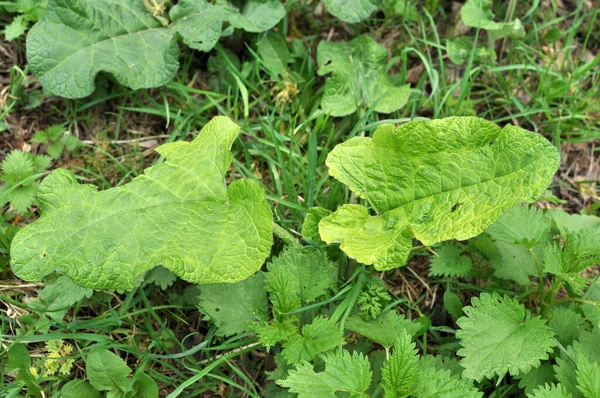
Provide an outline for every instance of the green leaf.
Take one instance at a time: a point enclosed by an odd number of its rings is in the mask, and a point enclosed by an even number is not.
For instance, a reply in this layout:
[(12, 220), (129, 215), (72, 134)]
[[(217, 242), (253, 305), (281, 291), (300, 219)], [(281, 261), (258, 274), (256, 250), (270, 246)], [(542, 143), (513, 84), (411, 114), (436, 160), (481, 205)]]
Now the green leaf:
[(583, 394), (587, 398), (600, 398), (600, 363), (590, 361), (581, 353), (580, 353), (577, 360), (577, 369), (576, 373), (577, 377), (577, 387)]
[(493, 239), (510, 243), (522, 245), (528, 248), (533, 248), (538, 244), (548, 239), (548, 235), (551, 224), (550, 219), (541, 212), (533, 207), (523, 206), (518, 206), (508, 210), (493, 224), (489, 227), (486, 231)]
[(135, 396), (142, 398), (158, 398), (159, 394), (157, 385), (155, 381), (150, 376), (145, 373), (138, 373), (135, 379), (135, 384), (137, 388), (138, 394)]
[(523, 26), (519, 19), (509, 22), (497, 22), (493, 21), (494, 15), (491, 9), (491, 0), (468, 0), (461, 9), (461, 18), (465, 25), (477, 28), (485, 29), (495, 39), (499, 39), (505, 37), (510, 37), (519, 38), (524, 37), (525, 33)]
[(72, 380), (67, 383), (62, 387), (61, 392), (61, 398), (101, 398), (100, 392), (96, 391), (88, 381), (82, 380)]
[(572, 307), (554, 307), (551, 312), (551, 318), (548, 325), (555, 335), (557, 340), (565, 347), (572, 345), (573, 341), (578, 339), (581, 332), (586, 330), (587, 323), (583, 316)]
[(1, 170), (2, 168), (2, 175), (0, 180), (11, 185), (15, 185), (34, 175), (34, 167), (33, 160), (30, 154), (19, 150), (13, 150), (7, 155), (2, 163)]
[(226, 187), (224, 177), (231, 161), (230, 146), (239, 133), (239, 127), (225, 117), (217, 117), (207, 124), (192, 142), (175, 142), (160, 146), (157, 151), (168, 160), (152, 167), (126, 185), (99, 192), (93, 186), (77, 184), (75, 177), (64, 169), (57, 169), (41, 183), (38, 194), (42, 215), (38, 220), (20, 230), (12, 241), (11, 256), (12, 271), (23, 279), (35, 282), (54, 270), (61, 271), (79, 285), (96, 288), (130, 288), (135, 286), (136, 278), (158, 265), (162, 265), (183, 279), (196, 283), (233, 283), (247, 278), (260, 269), (269, 253), (272, 243), (272, 218), (269, 205), (260, 186), (252, 180), (236, 180)]
[(547, 211), (548, 216), (552, 219), (553, 223), (560, 232), (561, 236), (566, 236), (570, 233), (578, 232), (582, 230), (593, 231), (600, 234), (600, 217), (582, 214), (569, 214), (562, 210), (555, 209)]
[(322, 356), (325, 363), (325, 370), (321, 372), (315, 372), (311, 363), (303, 361), (297, 365), (295, 370), (290, 370), (287, 379), (276, 381), (281, 387), (290, 388), (290, 392), (298, 394), (298, 398), (312, 398), (335, 397), (337, 392), (346, 392), (352, 397), (368, 397), (366, 391), (369, 387), (372, 375), (368, 358), (361, 354), (356, 353), (350, 354), (346, 349)]
[(289, 338), (287, 342), (283, 345), (283, 356), (290, 365), (302, 361), (311, 361), (320, 354), (333, 349), (344, 344), (344, 340), (342, 331), (338, 325), (330, 319), (319, 316), (315, 318), (311, 324), (307, 324), (302, 327), (302, 335), (295, 335)]
[(163, 290), (167, 290), (176, 281), (177, 277), (173, 272), (166, 268), (161, 266), (157, 266), (149, 271), (145, 276), (144, 279), (147, 284), (153, 284), (160, 287), (162, 291)]
[(457, 294), (450, 290), (445, 290), (443, 298), (443, 303), (444, 307), (453, 318), (456, 319), (460, 318), (462, 316), (462, 312), (463, 304)]
[[(501, 241), (494, 242), (495, 249), (485, 253), (492, 261), (492, 267), (494, 270), (494, 276), (500, 278), (514, 281), (523, 286), (528, 286), (531, 282), (530, 277), (534, 276), (538, 276), (538, 271), (535, 260), (530, 251), (525, 247), (517, 244), (513, 244)], [(539, 246), (533, 250), (538, 260), (542, 258), (543, 254), (543, 248)]]
[(392, 12), (392, 13), (403, 16), (405, 19), (417, 22), (421, 20), (421, 15), (418, 10), (416, 6), (416, 2), (413, 0), (384, 0), (383, 3), (386, 13)]
[(25, 32), (28, 26), (27, 22), (24, 20), (24, 16), (20, 15), (13, 19), (11, 23), (5, 26), (4, 33), (6, 42), (11, 41), (23, 35)]
[(306, 215), (302, 225), (302, 234), (304, 238), (317, 242), (321, 241), (320, 240), (319, 230), (318, 226), (321, 219), (333, 213), (329, 210), (321, 207), (314, 207), (309, 209)]
[(466, 275), (472, 270), (472, 261), (469, 257), (461, 256), (462, 250), (461, 248), (455, 245), (445, 244), (436, 250), (436, 256), (433, 256), (430, 267), (429, 274), (431, 276), (462, 277)]
[(69, 307), (87, 297), (88, 298), (92, 296), (94, 290), (80, 286), (75, 283), (67, 276), (61, 276), (53, 284), (45, 286), (38, 294), (40, 300), (28, 302), (28, 306), (35, 311), (42, 312), (51, 318), (61, 322)]
[(7, 353), (8, 358), (6, 370), (8, 374), (18, 371), (28, 371), (31, 366), (31, 361), (29, 352), (26, 346), (22, 344), (18, 343), (14, 343), (8, 348)]
[(272, 77), (285, 77), (289, 74), (288, 69), (288, 64), (294, 61), (289, 49), (285, 38), (280, 34), (271, 30), (259, 40), (257, 44), (257, 51), (261, 62)]
[(566, 390), (564, 386), (560, 385), (552, 384), (546, 384), (545, 386), (535, 389), (532, 393), (527, 395), (528, 398), (572, 398), (572, 395)]
[(200, 301), (198, 306), (201, 312), (205, 314), (214, 322), (218, 329), (217, 334), (226, 336), (240, 333), (249, 329), (249, 323), (266, 319), (268, 305), (263, 274), (259, 273), (245, 280), (233, 284), (225, 283), (200, 286)]
[(227, 22), (235, 28), (243, 29), (249, 32), (262, 32), (273, 28), (285, 15), (285, 9), (279, 0), (248, 0), (241, 11), (225, 0), (218, 0), (212, 3), (205, 0), (181, 0), (170, 10), (170, 16), (173, 21), (173, 26), (183, 38), (184, 42), (193, 49), (208, 52), (214, 47), (223, 33), (222, 28), (223, 23)]
[(492, 294), (484, 293), (478, 298), (473, 298), (472, 305), (464, 308), (465, 316), (457, 320), (458, 329), (456, 336), (459, 340), (462, 348), (458, 350), (457, 355), (462, 356), (461, 364), (464, 368), (463, 377), (479, 381), (485, 377), (489, 379), (497, 375), (501, 378), (508, 372), (512, 375), (528, 372), (532, 367), (540, 366), (540, 361), (548, 359), (548, 355), (555, 343), (552, 338), (553, 334), (543, 320), (539, 317), (528, 319), (525, 308), (516, 299), (512, 299), (507, 296), (501, 297), (496, 293)]
[[(562, 352), (560, 357), (556, 357), (556, 364), (554, 367), (556, 374), (556, 378), (569, 392), (575, 398), (583, 398), (584, 396), (578, 386), (579, 381), (577, 377), (580, 365), (579, 361), (585, 358), (586, 362), (593, 364), (600, 364), (600, 346), (598, 343), (600, 336), (599, 329), (595, 329), (591, 332), (581, 332), (579, 339), (575, 341), (572, 345), (568, 347), (566, 352)], [(584, 368), (588, 363), (583, 363)]]
[(596, 327), (600, 327), (600, 279), (597, 279), (587, 290), (584, 296), (585, 299), (591, 301), (596, 302), (596, 305), (589, 303), (582, 303), (581, 305), (582, 311), (585, 316), (589, 322)]
[(323, 76), (332, 72), (333, 76), (326, 81), (321, 106), (325, 112), (334, 116), (343, 116), (354, 113), (360, 108), (373, 110), (382, 113), (391, 113), (401, 108), (407, 103), (409, 96), (409, 85), (395, 86), (385, 70), (388, 56), (387, 50), (368, 35), (363, 35), (349, 42), (334, 42), (320, 41), (317, 51), (318, 75)]
[(129, 383), (127, 375), (131, 373), (131, 369), (127, 365), (118, 355), (106, 350), (94, 352), (89, 354), (86, 360), (86, 374), (91, 385), (98, 391), (109, 390), (114, 390), (125, 391)]
[(532, 394), (536, 388), (543, 386), (548, 383), (551, 383), (554, 379), (554, 371), (552, 367), (548, 362), (544, 361), (540, 366), (536, 368), (532, 368), (529, 372), (517, 376), (519, 379), (519, 388), (523, 388), (526, 394)]
[(258, 336), (259, 340), (265, 347), (268, 352), (270, 348), (283, 341), (287, 341), (290, 336), (295, 335), (297, 331), (297, 327), (291, 319), (287, 318), (282, 320), (276, 320), (270, 324), (265, 322), (253, 324), (251, 328)]
[(374, 320), (365, 321), (359, 316), (355, 315), (348, 318), (345, 324), (346, 329), (350, 331), (364, 336), (388, 349), (392, 347), (398, 338), (402, 336), (404, 332), (413, 335), (420, 331), (421, 326), (409, 320), (405, 319), (404, 315), (399, 315), (394, 311), (389, 311)]
[(133, 89), (156, 87), (166, 84), (175, 74), (178, 68), (178, 51), (173, 29), (163, 27), (145, 7), (143, 1), (111, 0), (90, 1), (82, 0), (50, 0), (46, 12), (39, 22), (32, 27), (27, 38), (27, 58), (32, 71), (39, 79), (44, 88), (54, 94), (70, 98), (81, 98), (89, 95), (94, 91), (96, 75), (100, 72), (106, 72), (112, 74), (118, 82)]
[(272, 297), (278, 293), (276, 287), (272, 281), (281, 278), (289, 278), (293, 283), (294, 290), (292, 294), (304, 303), (310, 303), (322, 296), (334, 286), (337, 267), (327, 256), (323, 251), (309, 247), (301, 247), (299, 248), (292, 248), (285, 251), (276, 258), (267, 264), (269, 272), (266, 273), (266, 282)]
[(367, 200), (377, 215), (372, 217), (367, 208), (359, 205), (344, 205), (331, 215), (322, 219), (319, 225), (320, 237), (327, 243), (339, 242), (343, 251), (363, 264), (373, 264), (377, 270), (393, 269), (406, 263), (414, 236), (428, 246), (450, 239), (466, 240), (481, 233), (507, 209), (523, 201), (532, 202), (546, 189), (558, 167), (560, 157), (555, 147), (541, 136), (511, 125), (500, 128), (491, 122), (472, 117), (452, 117), (428, 122), (420, 121), (407, 123), (398, 128), (391, 125), (382, 125), (375, 132), (372, 138), (356, 137), (336, 146), (327, 158), (330, 175), (347, 185), (356, 195)]
[(376, 10), (378, 6), (378, 0), (323, 0), (323, 3), (328, 12), (344, 22), (355, 23), (365, 20), (370, 16), (372, 12)]
[(453, 375), (450, 370), (443, 369), (439, 369), (433, 361), (426, 357), (422, 357), (419, 362), (419, 367), (414, 388), (416, 391), (414, 395), (419, 398), (482, 398), (484, 394), (476, 390), (470, 380), (464, 379), (457, 375)]
[(384, 362), (382, 369), (382, 383), (386, 398), (401, 398), (408, 397), (411, 393), (417, 371), (419, 358), (418, 353), (412, 340), (412, 336), (404, 330), (395, 343), (393, 352), (389, 359)]
[(497, 58), (496, 54), (493, 50), (485, 46), (474, 48), (473, 42), (471, 37), (456, 37), (451, 39), (446, 39), (446, 51), (450, 60), (456, 64), (461, 65), (468, 61), (473, 53), (473, 60), (476, 62), (482, 62), (493, 61)]
[(38, 182), (31, 182), (28, 184), (19, 186), (14, 188), (6, 197), (15, 211), (21, 214), (26, 213), (29, 209), (35, 202), (36, 196), (38, 189)]

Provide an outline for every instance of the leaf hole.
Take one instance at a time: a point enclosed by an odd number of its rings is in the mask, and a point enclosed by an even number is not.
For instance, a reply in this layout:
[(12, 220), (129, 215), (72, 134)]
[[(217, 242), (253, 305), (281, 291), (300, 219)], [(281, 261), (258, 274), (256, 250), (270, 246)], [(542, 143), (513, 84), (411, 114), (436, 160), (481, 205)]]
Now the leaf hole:
[(491, 147), (495, 142), (495, 140), (491, 140), (489, 144)]
[(218, 308), (217, 306), (215, 309), (215, 312), (219, 312), (220, 310), (219, 306)]
[(42, 255), (43, 258), (47, 257), (47, 253), (45, 251)]
[(462, 205), (463, 204), (459, 202), (457, 203), (451, 208), (450, 212), (453, 213), (459, 209)]

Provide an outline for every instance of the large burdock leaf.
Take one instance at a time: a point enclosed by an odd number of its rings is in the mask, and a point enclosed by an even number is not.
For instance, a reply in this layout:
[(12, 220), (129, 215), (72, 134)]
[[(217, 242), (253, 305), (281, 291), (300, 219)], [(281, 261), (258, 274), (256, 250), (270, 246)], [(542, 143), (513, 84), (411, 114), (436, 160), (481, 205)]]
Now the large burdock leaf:
[(222, 0), (210, 3), (205, 0), (180, 0), (169, 13), (174, 23), (170, 26), (163, 26), (144, 5), (144, 0), (49, 0), (47, 12), (28, 34), (27, 47), (27, 56), (33, 72), (45, 88), (54, 94), (70, 98), (84, 97), (93, 93), (95, 77), (100, 71), (112, 74), (118, 82), (133, 89), (157, 87), (166, 84), (178, 70), (178, 49), (176, 41), (176, 33), (180, 34), (186, 44), (195, 49), (206, 51), (212, 49), (222, 35), (222, 24), (227, 21), (232, 27), (252, 32), (260, 32), (273, 28), (285, 15), (285, 9), (279, 0), (249, 0), (241, 10)]
[(546, 189), (559, 165), (559, 155), (555, 147), (543, 137), (515, 126), (499, 127), (495, 124), (475, 117), (453, 117), (428, 122), (422, 121), (407, 123), (398, 128), (392, 125), (381, 125), (371, 138), (357, 137), (336, 146), (327, 158), (330, 174), (348, 186), (356, 195), (367, 200), (376, 215), (371, 215), (366, 207), (353, 204), (343, 205), (334, 213), (322, 219), (319, 224), (320, 237), (327, 243), (338, 242), (347, 254), (365, 264), (374, 264), (376, 269), (385, 270), (404, 265), (411, 250), (413, 237), (428, 245), (451, 239), (468, 239), (481, 233), (507, 209), (521, 202), (533, 202)]
[(242, 29), (249, 32), (262, 32), (273, 28), (285, 15), (285, 9), (280, 0), (247, 0), (243, 8), (239, 10), (224, 0), (220, 0), (210, 3), (205, 0), (182, 0), (171, 10), (170, 15), (174, 23), (174, 27), (181, 35), (185, 43), (192, 48), (203, 51), (210, 51), (221, 37), (223, 23), (227, 22), (235, 28)]
[(235, 180), (227, 187), (224, 182), (224, 176), (231, 162), (230, 146), (239, 133), (239, 128), (226, 117), (217, 117), (207, 124), (192, 142), (176, 142), (160, 146), (157, 151), (168, 160), (152, 167), (126, 185), (99, 192), (92, 185), (79, 185), (71, 173), (63, 169), (56, 170), (41, 183), (38, 195), (42, 215), (38, 220), (19, 231), (12, 242), (11, 261), (13, 271), (24, 280), (37, 281), (55, 269), (82, 286), (97, 288), (132, 288), (140, 275), (157, 265), (162, 265), (184, 279), (196, 283), (236, 282), (247, 278), (260, 269), (272, 246), (272, 218), (269, 206), (259, 185), (251, 180)]
[(405, 105), (409, 97), (409, 85), (395, 85), (386, 71), (386, 66), (388, 55), (387, 50), (368, 35), (363, 35), (349, 42), (332, 42), (320, 41), (317, 52), (318, 74), (322, 76), (332, 73), (333, 75), (325, 84), (324, 93), (321, 103), (323, 110), (333, 116), (343, 116), (354, 113), (358, 108), (373, 108), (376, 112), (385, 113), (390, 113), (399, 109)]
[(505, 37), (512, 37), (519, 38), (524, 37), (525, 33), (524, 28), (520, 20), (516, 19), (511, 22), (497, 22), (493, 21), (494, 15), (491, 9), (492, 5), (491, 0), (468, 0), (461, 9), (461, 18), (465, 25), (477, 28), (485, 29), (495, 39), (499, 39)]
[(352, 23), (357, 23), (369, 17), (371, 13), (377, 9), (379, 1), (377, 0), (322, 0), (328, 12), (345, 22)]
[(162, 27), (159, 23), (145, 7), (143, 1), (111, 0), (88, 1), (84, 0), (49, 0), (46, 15), (29, 31), (27, 42), (27, 57), (33, 73), (37, 76), (44, 87), (54, 94), (70, 98), (80, 98), (91, 94), (95, 87), (94, 82), (96, 75), (102, 71), (112, 74), (119, 83), (134, 89), (154, 87), (166, 84), (175, 74), (178, 68), (178, 48), (171, 29)]

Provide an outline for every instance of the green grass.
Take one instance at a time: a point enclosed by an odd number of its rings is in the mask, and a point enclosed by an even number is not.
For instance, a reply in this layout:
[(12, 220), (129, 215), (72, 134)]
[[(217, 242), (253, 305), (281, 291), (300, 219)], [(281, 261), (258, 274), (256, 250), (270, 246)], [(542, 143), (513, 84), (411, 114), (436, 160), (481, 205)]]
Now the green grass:
[[(160, 158), (142, 143), (154, 138), (159, 143), (190, 139), (214, 114), (230, 116), (244, 129), (233, 148), (233, 175), (251, 178), (262, 183), (273, 209), (274, 221), (298, 239), (307, 209), (317, 205), (333, 210), (340, 204), (360, 202), (344, 185), (328, 177), (325, 158), (335, 145), (354, 136), (368, 136), (379, 124), (462, 115), (476, 115), (502, 124), (515, 123), (544, 135), (559, 147), (580, 143), (589, 145), (597, 165), (598, 157), (597, 141), (600, 137), (600, 31), (600, 10), (586, 9), (583, 1), (573, 10), (562, 10), (554, 0), (547, 9), (538, 2), (517, 3), (515, 15), (523, 17), (528, 34), (523, 39), (503, 41), (499, 59), (479, 64), (472, 58), (462, 66), (450, 63), (444, 47), (452, 26), (450, 4), (427, 1), (430, 6), (419, 23), (379, 13), (363, 24), (343, 25), (330, 16), (314, 16), (314, 5), (300, 0), (287, 5), (294, 13), (280, 24), (277, 33), (283, 37), (302, 36), (289, 46), (299, 49), (288, 66), (288, 76), (270, 75), (255, 46), (261, 35), (239, 35), (226, 38), (209, 54), (183, 51), (178, 77), (161, 89), (130, 91), (103, 75), (93, 96), (79, 100), (65, 100), (43, 95), (41, 106), (26, 110), (28, 94), (40, 89), (24, 63), (10, 68), (8, 92), (0, 107), (0, 121), (4, 129), (2, 154), (30, 139), (31, 131), (62, 121), (87, 144), (53, 163), (53, 167), (69, 167), (82, 181), (105, 189), (126, 183)], [(39, 373), (44, 366), (47, 340), (60, 340), (75, 347), (69, 358), (76, 360), (70, 375), (41, 375), (37, 382), (50, 397), (68, 380), (85, 377), (84, 360), (91, 351), (103, 347), (119, 354), (135, 372), (147, 372), (158, 384), (162, 396), (260, 396), (265, 394), (265, 372), (274, 369), (274, 357), (263, 350), (252, 333), (225, 338), (216, 336), (216, 327), (198, 312), (193, 287), (180, 280), (165, 290), (149, 283), (127, 292), (98, 292), (70, 307), (63, 322), (28, 309), (27, 302), (36, 298), (41, 287), (16, 280), (7, 264), (7, 250), (0, 245), (0, 309), (0, 368), (7, 368), (6, 350), (14, 343), (26, 343)], [(331, 35), (337, 40), (352, 37), (362, 32), (373, 33), (391, 52), (390, 70), (400, 73), (401, 81), (411, 78), (411, 98), (404, 108), (387, 116), (365, 109), (344, 118), (331, 118), (319, 109), (324, 79), (316, 74), (315, 56), (317, 43)], [(453, 335), (448, 333), (456, 325), (440, 304), (442, 291), (450, 286), (449, 278), (431, 279), (426, 277), (430, 251), (423, 247), (416, 252), (408, 267), (381, 274), (393, 296), (392, 305), (410, 318), (428, 317), (435, 325), (417, 341), (422, 352), (444, 353), (458, 348)], [(344, 320), (356, 301), (358, 265), (342, 255), (336, 260), (345, 267), (339, 279), (340, 291), (335, 297), (303, 308), (298, 313), (315, 313), (320, 307)], [(511, 291), (500, 286), (486, 285), (484, 281), (450, 282), (454, 291), (466, 299), (484, 291)], [(518, 391), (508, 382), (496, 389), (486, 385), (493, 397), (517, 396)], [(470, 30), (467, 34), (480, 46), (487, 46), (485, 31)], [(580, 202), (597, 214), (599, 189), (595, 184), (595, 196)], [(2, 229), (9, 237), (13, 220), (6, 209)], [(11, 44), (11, 50), (23, 55), (24, 40)], [(506, 14), (504, 2), (495, 2), (498, 19)], [(0, 371), (0, 383), (7, 385), (13, 377)], [(236, 50), (237, 61), (227, 57), (228, 45)], [(20, 119), (33, 121), (28, 129), (18, 128)], [(208, 71), (209, 57), (219, 68)], [(273, 251), (278, 252), (284, 244), (278, 239)], [(599, 183), (598, 174), (585, 183)], [(552, 187), (555, 194), (562, 195), (557, 186)], [(570, 212), (583, 210), (571, 205)]]

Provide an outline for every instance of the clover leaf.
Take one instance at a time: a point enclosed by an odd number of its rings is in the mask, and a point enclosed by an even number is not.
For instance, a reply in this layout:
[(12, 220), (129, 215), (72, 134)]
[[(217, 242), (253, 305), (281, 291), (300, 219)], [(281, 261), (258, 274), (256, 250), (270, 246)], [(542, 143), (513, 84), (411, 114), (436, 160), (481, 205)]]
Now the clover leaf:
[(272, 216), (262, 190), (254, 180), (235, 180), (227, 187), (223, 180), (233, 157), (228, 149), (239, 133), (239, 127), (225, 117), (217, 117), (207, 124), (192, 142), (175, 142), (160, 146), (157, 151), (168, 160), (152, 167), (126, 185), (99, 192), (92, 185), (80, 185), (69, 171), (59, 169), (50, 174), (40, 185), (38, 195), (41, 218), (17, 232), (11, 247), (11, 262), (14, 273), (27, 281), (38, 281), (45, 275), (55, 270), (64, 273), (79, 285), (95, 288), (131, 288), (143, 273), (161, 264), (183, 279), (197, 283), (231, 283), (245, 279), (258, 271), (269, 254), (272, 243)]
[(347, 185), (356, 195), (366, 200), (374, 214), (365, 206), (354, 204), (343, 205), (319, 222), (320, 237), (327, 243), (341, 243), (341, 249), (350, 256), (365, 264), (373, 264), (377, 270), (386, 270), (404, 265), (412, 247), (412, 238), (418, 238), (425, 246), (452, 239), (464, 240), (480, 234), (507, 209), (521, 202), (533, 202), (546, 189), (558, 167), (559, 157), (557, 149), (543, 137), (515, 126), (499, 127), (495, 124), (475, 117), (453, 117), (439, 120), (410, 122), (398, 128), (391, 125), (381, 125), (371, 137), (356, 137), (336, 146), (327, 158), (330, 175)]

